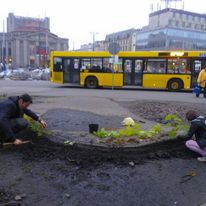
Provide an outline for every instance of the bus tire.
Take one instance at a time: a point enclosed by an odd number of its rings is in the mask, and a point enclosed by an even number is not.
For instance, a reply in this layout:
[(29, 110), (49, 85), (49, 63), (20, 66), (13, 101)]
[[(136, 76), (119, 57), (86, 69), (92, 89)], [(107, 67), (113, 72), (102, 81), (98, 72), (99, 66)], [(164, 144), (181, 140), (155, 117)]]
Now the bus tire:
[(94, 89), (98, 87), (98, 81), (96, 77), (92, 76), (89, 77), (88, 76), (85, 82), (85, 86), (90, 89)]
[(171, 91), (181, 91), (179, 90), (183, 89), (183, 81), (180, 79), (173, 79), (169, 80), (169, 81), (167, 85), (168, 90)]

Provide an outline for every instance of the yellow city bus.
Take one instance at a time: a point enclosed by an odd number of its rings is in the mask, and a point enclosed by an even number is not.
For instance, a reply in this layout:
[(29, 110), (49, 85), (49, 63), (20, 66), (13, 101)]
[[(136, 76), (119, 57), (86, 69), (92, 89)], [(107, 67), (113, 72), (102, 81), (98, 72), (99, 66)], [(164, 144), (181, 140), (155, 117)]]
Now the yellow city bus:
[(93, 51), (95, 52), (79, 51), (52, 51), (50, 57), (51, 81), (54, 83), (66, 84), (65, 83), (77, 84), (83, 87), (93, 88), (102, 87), (122, 87), (122, 88), (131, 86), (134, 88), (144, 88), (167, 89), (171, 91), (178, 91), (184, 89), (190, 89), (195, 85), (198, 74), (201, 69), (202, 65), (206, 63), (206, 51), (139, 51), (119, 52), (116, 56), (112, 56), (109, 52), (101, 52)]

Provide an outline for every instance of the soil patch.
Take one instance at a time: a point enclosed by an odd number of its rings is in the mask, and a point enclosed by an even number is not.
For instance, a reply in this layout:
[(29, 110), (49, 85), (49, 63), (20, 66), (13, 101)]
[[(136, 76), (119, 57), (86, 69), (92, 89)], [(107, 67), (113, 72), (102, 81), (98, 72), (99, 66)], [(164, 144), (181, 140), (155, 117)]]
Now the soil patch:
[(120, 102), (119, 104), (124, 107), (126, 108), (133, 113), (142, 117), (145, 119), (161, 123), (164, 123), (164, 119), (166, 115), (171, 114), (175, 114), (183, 119), (185, 119), (185, 113), (190, 110), (192, 110), (196, 111), (201, 115), (206, 115), (206, 104), (199, 103), (195, 104), (178, 102), (171, 102), (157, 101), (159, 102), (151, 101), (147, 101), (143, 100), (145, 101), (125, 102)]

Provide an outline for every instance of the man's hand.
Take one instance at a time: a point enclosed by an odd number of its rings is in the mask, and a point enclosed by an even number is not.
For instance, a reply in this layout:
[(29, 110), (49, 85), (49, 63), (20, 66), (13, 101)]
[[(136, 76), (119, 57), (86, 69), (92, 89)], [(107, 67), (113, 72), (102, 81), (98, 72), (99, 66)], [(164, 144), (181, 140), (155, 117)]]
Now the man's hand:
[(47, 124), (44, 120), (40, 119), (39, 121), (43, 128), (46, 128), (47, 126)]
[(17, 139), (12, 143), (15, 145), (20, 145), (25, 143), (25, 142), (19, 139)]

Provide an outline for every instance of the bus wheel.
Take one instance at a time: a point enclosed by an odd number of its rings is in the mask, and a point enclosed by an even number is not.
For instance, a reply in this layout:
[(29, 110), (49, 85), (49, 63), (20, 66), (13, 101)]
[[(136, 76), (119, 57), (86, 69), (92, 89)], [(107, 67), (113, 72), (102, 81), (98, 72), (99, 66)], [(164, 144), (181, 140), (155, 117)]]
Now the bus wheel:
[(98, 84), (98, 81), (96, 77), (88, 77), (86, 80), (85, 84), (87, 88), (88, 88), (92, 89), (97, 88)]
[(181, 91), (179, 90), (183, 89), (183, 84), (182, 80), (178, 79), (173, 79), (169, 81), (167, 86), (169, 91)]

